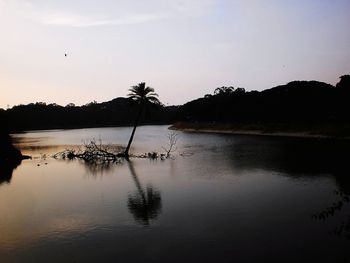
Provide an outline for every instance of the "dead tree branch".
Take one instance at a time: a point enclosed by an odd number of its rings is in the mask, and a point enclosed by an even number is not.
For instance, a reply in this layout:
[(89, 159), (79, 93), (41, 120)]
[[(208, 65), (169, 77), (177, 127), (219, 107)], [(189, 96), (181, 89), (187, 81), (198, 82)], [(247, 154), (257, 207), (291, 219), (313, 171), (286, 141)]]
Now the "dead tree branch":
[(85, 162), (99, 164), (115, 162), (119, 162), (120, 160), (119, 153), (117, 152), (117, 148), (110, 145), (103, 145), (101, 141), (98, 145), (95, 140), (94, 140), (89, 143), (84, 143), (84, 150), (78, 149), (67, 149), (64, 151), (54, 154), (52, 158), (59, 159), (74, 159), (76, 158), (84, 160)]
[(166, 158), (169, 158), (172, 152), (174, 152), (178, 149), (177, 148), (176, 144), (178, 140), (178, 134), (175, 132), (169, 132), (167, 136), (168, 139), (167, 146), (162, 146), (162, 149), (165, 150), (166, 154)]

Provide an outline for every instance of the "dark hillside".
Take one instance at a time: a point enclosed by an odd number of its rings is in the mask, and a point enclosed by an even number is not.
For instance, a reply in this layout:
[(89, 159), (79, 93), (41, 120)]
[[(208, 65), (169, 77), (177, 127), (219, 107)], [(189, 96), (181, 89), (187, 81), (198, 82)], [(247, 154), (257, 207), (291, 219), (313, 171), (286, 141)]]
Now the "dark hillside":
[(350, 134), (350, 117), (349, 113), (350, 89), (349, 81), (343, 81), (343, 78), (347, 80), (347, 76), (342, 76), (340, 83), (336, 87), (326, 83), (315, 81), (295, 81), (269, 89), (260, 92), (254, 91), (247, 92), (241, 88), (236, 89), (232, 87), (222, 87), (215, 90), (214, 95), (207, 95), (204, 97), (187, 103), (181, 107), (178, 113), (178, 119), (183, 122), (192, 123), (222, 123), (220, 124), (230, 123), (254, 125), (263, 129), (273, 130), (280, 129), (305, 131), (318, 130), (331, 129), (332, 134), (336, 130), (340, 134)]

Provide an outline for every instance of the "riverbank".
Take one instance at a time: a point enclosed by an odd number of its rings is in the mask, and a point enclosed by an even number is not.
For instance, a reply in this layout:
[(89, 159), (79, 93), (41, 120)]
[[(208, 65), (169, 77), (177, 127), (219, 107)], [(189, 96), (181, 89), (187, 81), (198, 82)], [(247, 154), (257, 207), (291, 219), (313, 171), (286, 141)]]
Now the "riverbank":
[(172, 130), (179, 130), (187, 132), (214, 133), (246, 135), (275, 136), (293, 137), (310, 138), (333, 138), (350, 139), (350, 134), (347, 132), (349, 127), (334, 125), (310, 125), (308, 126), (304, 124), (293, 125), (289, 124), (277, 124), (267, 123), (263, 124), (255, 123), (251, 124), (241, 123), (212, 123), (198, 122), (194, 123), (184, 122), (177, 122), (168, 128)]

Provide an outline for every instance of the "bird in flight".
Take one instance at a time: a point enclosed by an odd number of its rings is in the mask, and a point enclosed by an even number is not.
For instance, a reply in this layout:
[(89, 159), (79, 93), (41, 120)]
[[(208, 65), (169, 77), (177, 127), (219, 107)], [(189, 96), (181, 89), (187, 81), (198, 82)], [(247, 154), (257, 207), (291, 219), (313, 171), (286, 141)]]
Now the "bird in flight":
[(65, 54), (64, 54), (66, 58), (67, 56), (66, 52)]

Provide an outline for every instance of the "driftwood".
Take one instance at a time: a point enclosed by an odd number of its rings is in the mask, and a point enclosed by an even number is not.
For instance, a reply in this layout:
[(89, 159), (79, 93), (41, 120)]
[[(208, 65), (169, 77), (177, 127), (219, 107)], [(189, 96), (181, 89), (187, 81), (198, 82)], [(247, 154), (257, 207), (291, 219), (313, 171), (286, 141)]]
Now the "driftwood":
[(92, 141), (88, 144), (84, 144), (84, 149), (77, 148), (79, 149), (67, 149), (61, 152), (56, 153), (52, 157), (56, 159), (67, 159), (71, 160), (76, 158), (81, 159), (89, 163), (103, 163), (120, 162), (123, 154), (117, 151), (120, 147), (114, 147), (110, 145), (103, 145), (101, 141), (97, 145), (95, 141)]
[(56, 153), (52, 157), (56, 159), (66, 159), (70, 160), (75, 159), (80, 159), (90, 164), (96, 164), (117, 163), (122, 161), (122, 159), (129, 159), (129, 157), (140, 158), (159, 159), (163, 160), (171, 157), (171, 153), (175, 152), (177, 149), (176, 144), (178, 140), (178, 135), (174, 132), (172, 132), (167, 135), (168, 141), (166, 147), (162, 147), (165, 153), (159, 153), (154, 151), (150, 152), (140, 155), (126, 155), (123, 148), (111, 145), (103, 145), (101, 139), (98, 145), (94, 139), (89, 143), (85, 143), (82, 150), (81, 148), (75, 149), (67, 149), (63, 151)]

